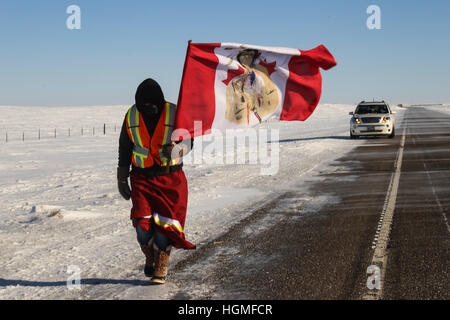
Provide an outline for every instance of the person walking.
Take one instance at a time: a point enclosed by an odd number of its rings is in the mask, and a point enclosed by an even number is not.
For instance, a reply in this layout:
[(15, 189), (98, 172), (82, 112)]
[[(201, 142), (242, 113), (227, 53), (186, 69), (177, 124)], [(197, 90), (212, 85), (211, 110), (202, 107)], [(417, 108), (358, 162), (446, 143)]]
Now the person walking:
[[(119, 140), (119, 152), (117, 173), (118, 187), (120, 193), (125, 200), (133, 200), (130, 217), (135, 228), (139, 245), (146, 258), (144, 272), (147, 277), (151, 277), (151, 284), (165, 284), (170, 256), (171, 248), (190, 249), (196, 249), (195, 245), (185, 240), (184, 227), (186, 217), (188, 193), (187, 181), (182, 168), (182, 158), (193, 146), (193, 141), (183, 141), (175, 143), (171, 141), (171, 136), (175, 119), (176, 105), (165, 101), (164, 95), (158, 83), (152, 79), (146, 79), (136, 88), (135, 103), (126, 113)], [(131, 184), (131, 190), (128, 181), (128, 177)]]

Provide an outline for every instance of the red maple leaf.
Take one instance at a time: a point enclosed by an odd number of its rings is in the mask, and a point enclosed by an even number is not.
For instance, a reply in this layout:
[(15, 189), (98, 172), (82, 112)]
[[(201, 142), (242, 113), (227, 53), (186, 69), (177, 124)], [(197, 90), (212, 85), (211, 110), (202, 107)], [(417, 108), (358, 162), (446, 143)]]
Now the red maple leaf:
[(273, 72), (275, 72), (276, 65), (276, 61), (269, 63), (264, 59), (264, 61), (262, 60), (260, 60), (259, 65), (263, 66), (267, 70), (269, 77), (270, 77)]
[(233, 78), (234, 78), (244, 73), (246, 71), (240, 66), (238, 66), (238, 69), (228, 69), (227, 75), (227, 79), (222, 81), (227, 87), (229, 83)]

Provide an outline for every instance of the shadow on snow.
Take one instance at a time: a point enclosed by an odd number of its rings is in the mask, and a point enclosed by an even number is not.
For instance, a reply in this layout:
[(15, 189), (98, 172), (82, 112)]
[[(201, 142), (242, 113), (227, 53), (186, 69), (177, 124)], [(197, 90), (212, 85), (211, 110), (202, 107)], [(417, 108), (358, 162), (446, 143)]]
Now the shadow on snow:
[[(13, 286), (36, 287), (44, 287), (63, 286), (67, 286), (67, 281), (53, 281), (48, 282), (40, 281), (16, 280), (12, 280), (0, 278), (0, 287)], [(138, 280), (125, 280), (109, 279), (91, 278), (86, 279), (80, 279), (80, 285), (90, 285), (123, 284), (139, 286), (147, 286), (151, 285), (150, 281)]]
[(300, 141), (322, 140), (329, 139), (344, 140), (348, 140), (351, 138), (348, 136), (325, 136), (321, 137), (311, 137), (307, 138), (287, 139), (283, 139), (279, 140), (269, 141), (266, 143), (286, 143)]

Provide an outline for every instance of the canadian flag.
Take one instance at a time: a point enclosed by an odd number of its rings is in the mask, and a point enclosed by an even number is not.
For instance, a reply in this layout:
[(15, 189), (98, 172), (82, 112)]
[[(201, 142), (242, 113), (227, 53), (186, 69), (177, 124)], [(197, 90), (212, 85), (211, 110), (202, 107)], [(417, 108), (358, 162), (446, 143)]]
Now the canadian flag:
[(320, 100), (322, 83), (320, 68), (328, 70), (337, 64), (330, 52), (322, 45), (307, 51), (278, 47), (266, 47), (234, 43), (193, 43), (189, 41), (179, 95), (174, 129), (178, 129), (174, 140), (207, 134), (213, 129), (221, 130), (254, 126), (269, 118), (276, 118), (283, 121), (304, 121), (312, 114)]

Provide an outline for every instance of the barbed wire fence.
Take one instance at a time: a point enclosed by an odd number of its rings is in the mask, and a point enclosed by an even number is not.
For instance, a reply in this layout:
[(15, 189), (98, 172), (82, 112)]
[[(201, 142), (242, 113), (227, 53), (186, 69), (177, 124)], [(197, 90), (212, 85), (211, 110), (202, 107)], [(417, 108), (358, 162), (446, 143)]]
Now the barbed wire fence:
[(52, 139), (76, 137), (103, 136), (120, 133), (121, 126), (114, 124), (108, 124), (104, 123), (101, 125), (82, 125), (77, 128), (76, 127), (62, 128), (38, 128), (32, 129), (28, 128), (24, 130), (3, 128), (0, 131), (2, 134), (2, 138), (0, 139), (0, 143), (4, 144), (12, 142), (23, 141), (23, 142), (33, 140), (35, 141)]

